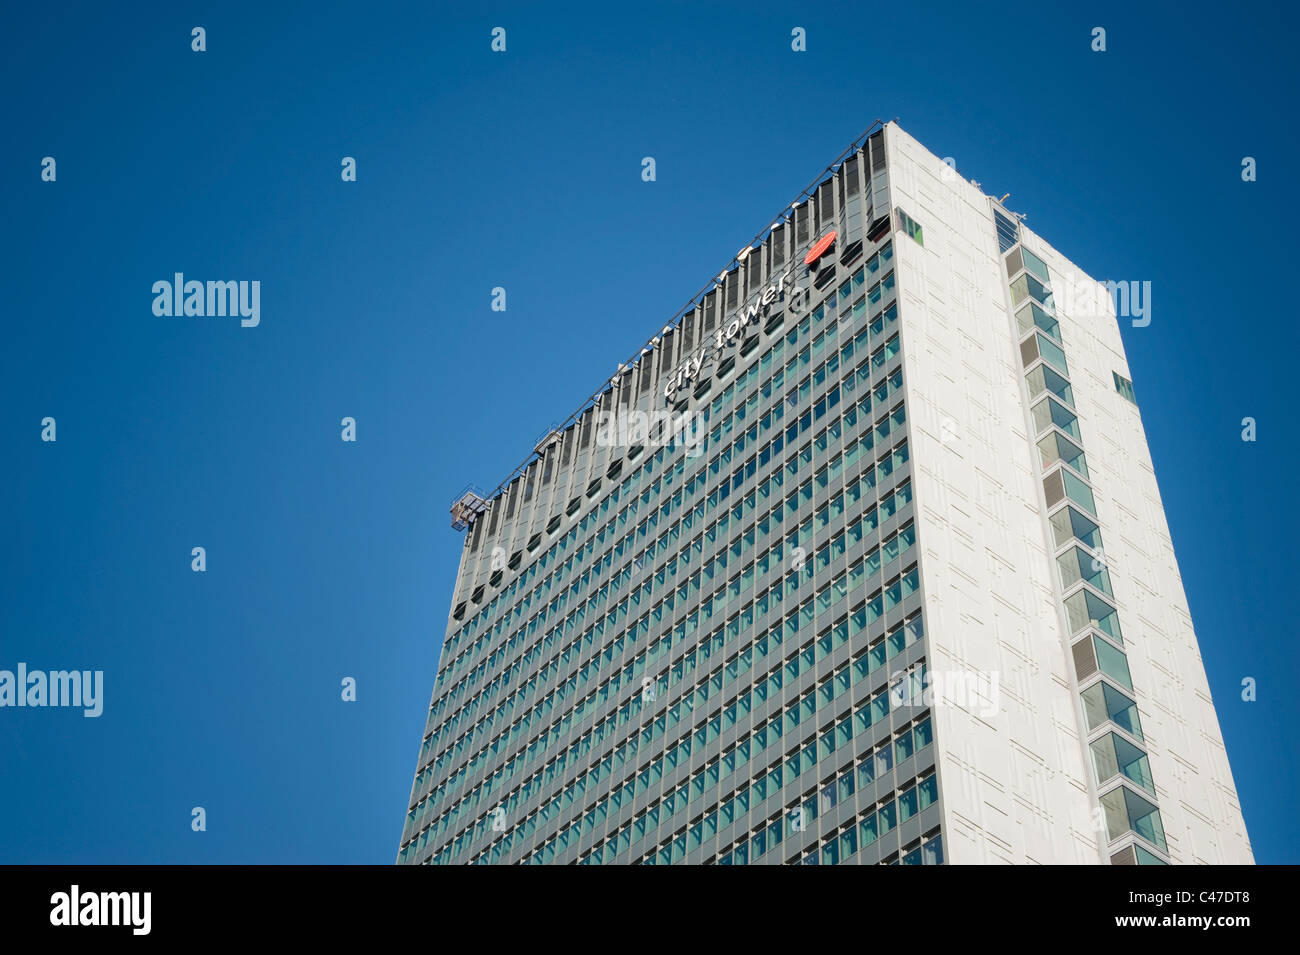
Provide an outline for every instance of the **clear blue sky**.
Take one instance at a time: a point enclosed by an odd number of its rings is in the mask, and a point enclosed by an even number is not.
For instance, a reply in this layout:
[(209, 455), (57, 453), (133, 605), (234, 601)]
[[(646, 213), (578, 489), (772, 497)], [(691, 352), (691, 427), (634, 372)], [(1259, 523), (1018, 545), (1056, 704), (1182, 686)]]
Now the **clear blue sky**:
[[(395, 857), (462, 539), (448, 527), (447, 504), (466, 482), (495, 487), (552, 421), (563, 419), (851, 139), (878, 117), (892, 119), (1028, 217), (1032, 227), (1093, 276), (1152, 281), (1153, 324), (1123, 332), (1183, 577), (1257, 859), (1298, 862), (1296, 626), (1292, 613), (1296, 420), (1287, 398), (1298, 338), (1284, 286), (1294, 273), (1296, 15), (1195, 4), (825, 4), (724, 5), (178, 4), (13, 8), (0, 40), (3, 323), (0, 369), (3, 504), (0, 508), (0, 667), (104, 669), (106, 710), (98, 720), (59, 710), (0, 709), (0, 862), (391, 862)], [(261, 323), (153, 316), (151, 284), (179, 271), (191, 278), (260, 280)], [(358, 182), (340, 182), (340, 157), (357, 157)], [(1259, 182), (1241, 182), (1241, 157), (1258, 159)], [(341, 417), (357, 418), (358, 443), (340, 441)], [(191, 547), (207, 548), (208, 572), (190, 572)], [(792, 27), (807, 28), (808, 53), (790, 52)], [(340, 702), (342, 677), (358, 680), (358, 703)], [(1258, 418), (1258, 443), (1239, 440), (1245, 415)], [(489, 51), (492, 27), (507, 28), (507, 53)], [(206, 807), (208, 832), (190, 831), (191, 807)], [(207, 53), (190, 51), (192, 26), (207, 28)], [(656, 157), (658, 182), (641, 182), (641, 157)], [(39, 441), (43, 417), (57, 418), (57, 443)], [(1092, 27), (1108, 30), (1108, 52), (1090, 51)], [(57, 182), (39, 181), (43, 156), (56, 157)], [(507, 312), (489, 310), (493, 286), (507, 288)], [(1246, 676), (1259, 679), (1257, 703), (1239, 700)]]

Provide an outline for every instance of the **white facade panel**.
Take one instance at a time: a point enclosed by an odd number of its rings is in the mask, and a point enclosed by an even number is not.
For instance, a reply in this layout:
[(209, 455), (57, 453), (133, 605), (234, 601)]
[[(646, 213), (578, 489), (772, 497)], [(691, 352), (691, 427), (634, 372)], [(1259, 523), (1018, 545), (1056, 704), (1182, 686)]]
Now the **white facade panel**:
[[(948, 858), (953, 863), (1104, 863), (1110, 860), (1083, 730), (1036, 454), (1032, 444), (1018, 346), (990, 199), (892, 123), (886, 128), (892, 204), (922, 225), (923, 245), (896, 231), (907, 402), (912, 411), (913, 458), (931, 670), (939, 682), (934, 709)], [(1130, 379), (1111, 299), (1106, 290), (1022, 226), (1022, 243), (1048, 265), (1054, 289), (1085, 293), (1058, 297), (1058, 312), (1103, 539), (1172, 862), (1249, 863), (1253, 861), (1186, 603), (1138, 410), (1115, 390), (1112, 371)], [(995, 707), (942, 692), (943, 685), (961, 675), (997, 687)]]

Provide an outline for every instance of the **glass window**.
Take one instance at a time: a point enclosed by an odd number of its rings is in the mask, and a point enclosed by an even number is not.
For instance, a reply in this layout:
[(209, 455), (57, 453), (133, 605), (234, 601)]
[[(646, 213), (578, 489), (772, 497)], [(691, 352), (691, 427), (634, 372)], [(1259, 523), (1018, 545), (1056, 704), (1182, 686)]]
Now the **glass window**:
[(1103, 681), (1094, 684), (1081, 693), (1088, 730), (1092, 731), (1108, 719), (1138, 739), (1143, 739), (1138, 710), (1135, 702), (1108, 683)]
[(1064, 480), (1065, 493), (1071, 500), (1085, 508), (1092, 513), (1096, 514), (1096, 507), (1091, 488), (1080, 478), (1068, 470), (1061, 470), (1061, 474)]
[(922, 229), (920, 225), (900, 209), (898, 209), (899, 223), (899, 228), (906, 234), (915, 240), (918, 244), (923, 245)]
[(1064, 350), (1051, 339), (1039, 332), (1036, 336), (1040, 355), (1064, 374), (1069, 374)]
[(1073, 396), (1070, 382), (1047, 365), (1039, 365), (1026, 375), (1026, 380), (1029, 386), (1031, 398), (1036, 398), (1045, 392), (1049, 392), (1054, 395), (1067, 405), (1073, 407)]
[(928, 865), (937, 865), (943, 863), (943, 856), (941, 836), (936, 836), (923, 844), (923, 864)]
[(1113, 841), (1131, 830), (1146, 839), (1162, 851), (1167, 850), (1160, 814), (1156, 806), (1129, 788), (1121, 786), (1102, 796), (1100, 800), (1105, 813), (1109, 839)]
[(870, 783), (874, 778), (874, 758), (868, 756), (858, 767), (858, 787), (863, 787)]
[(846, 859), (852, 855), (857, 851), (858, 831), (856, 827), (852, 827), (840, 835), (840, 859)]
[(1038, 441), (1037, 446), (1040, 453), (1040, 462), (1044, 471), (1059, 461), (1063, 461), (1086, 478), (1089, 477), (1086, 464), (1086, 459), (1082, 450), (1057, 432), (1053, 431)]
[(1126, 657), (1124, 653), (1100, 637), (1094, 636), (1092, 639), (1101, 671), (1114, 679), (1130, 691), (1133, 689)]
[(892, 800), (877, 811), (878, 828), (881, 835), (887, 834), (896, 826), (896, 803)]
[(1070, 596), (1064, 601), (1072, 635), (1080, 633), (1089, 626), (1094, 627), (1106, 634), (1118, 643), (1122, 643), (1122, 639), (1117, 610), (1107, 602), (1090, 591), (1081, 590)]
[(1025, 268), (1031, 272), (1044, 282), (1049, 282), (1049, 275), (1045, 263), (1032, 253), (1022, 247), (1021, 252), (1023, 259)]
[(1103, 546), (1098, 524), (1073, 507), (1067, 506), (1053, 515), (1050, 520), (1053, 531), (1055, 546), (1060, 547), (1073, 537), (1096, 551)]
[(1036, 434), (1040, 434), (1054, 424), (1075, 440), (1079, 440), (1079, 418), (1075, 417), (1075, 413), (1053, 398), (1045, 398), (1035, 405), (1031, 412), (1034, 416), (1034, 430)]
[(1051, 291), (1034, 277), (1028, 273), (1024, 273), (1011, 284), (1010, 288), (1014, 306), (1018, 307), (1023, 302), (1031, 298), (1037, 301), (1047, 308), (1054, 308), (1054, 302)]
[(859, 839), (861, 846), (865, 848), (875, 842), (878, 837), (878, 826), (877, 815), (873, 812), (866, 817), (859, 825)]
[[(852, 796), (855, 790), (854, 779), (854, 775), (851, 771), (841, 775), (837, 781), (837, 785), (839, 790), (839, 798), (842, 801)], [(844, 723), (844, 727), (848, 730), (849, 726), (847, 719)]]
[(1037, 303), (1030, 300), (1023, 305), (1016, 314), (1019, 335), (1023, 337), (1035, 325), (1058, 341), (1063, 341), (1060, 333), (1059, 324), (1052, 316), (1041, 308)]
[(1023, 262), (1023, 256), (1020, 250), (1013, 250), (1005, 256), (1005, 262), (1006, 274), (1009, 278), (1015, 276), (1024, 269)]
[(1107, 595), (1112, 596), (1107, 568), (1101, 559), (1077, 546), (1072, 547), (1057, 558), (1058, 569), (1063, 590), (1068, 590), (1081, 580), (1085, 581)]
[(895, 758), (896, 762), (901, 762), (913, 755), (914, 749), (914, 743), (912, 731), (909, 729), (901, 734), (895, 741)]
[(1155, 796), (1155, 790), (1146, 753), (1133, 744), (1114, 733), (1107, 733), (1090, 744), (1097, 784), (1102, 786), (1121, 773)]
[(1004, 254), (1019, 241), (1018, 232), (1018, 220), (1014, 220), (995, 209), (994, 214), (996, 230), (999, 244), (1000, 252)]
[(937, 801), (937, 775), (932, 774), (919, 782), (917, 787), (920, 799), (920, 808), (922, 811)]
[(1136, 404), (1136, 399), (1134, 390), (1131, 381), (1113, 372), (1113, 376), (1117, 392), (1130, 402)]
[(892, 749), (887, 745), (876, 751), (875, 757), (875, 775), (877, 778), (889, 772), (892, 768)]

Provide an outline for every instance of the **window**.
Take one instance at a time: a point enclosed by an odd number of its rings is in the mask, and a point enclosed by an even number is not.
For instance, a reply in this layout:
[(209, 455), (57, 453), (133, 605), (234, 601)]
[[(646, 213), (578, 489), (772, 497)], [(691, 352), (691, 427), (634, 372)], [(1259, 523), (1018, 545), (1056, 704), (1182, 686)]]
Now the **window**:
[(1062, 341), (1059, 326), (1056, 320), (1039, 306), (1037, 302), (1030, 300), (1023, 305), (1016, 314), (1017, 326), (1021, 336), (1028, 332), (1031, 326), (1035, 325), (1058, 341)]
[(897, 801), (899, 812), (899, 821), (903, 822), (915, 815), (919, 810), (917, 790), (915, 786), (911, 786), (901, 792)]
[(899, 208), (897, 211), (899, 219), (899, 228), (906, 234), (915, 240), (919, 245), (923, 245), (922, 227)]
[(1041, 433), (1053, 424), (1077, 441), (1080, 437), (1077, 418), (1073, 412), (1051, 398), (1045, 398), (1032, 408), (1032, 415), (1036, 433)]
[(1073, 406), (1073, 396), (1070, 382), (1047, 366), (1041, 364), (1026, 375), (1026, 380), (1029, 386), (1031, 398), (1036, 398), (1045, 391), (1049, 391), (1067, 405)]
[(941, 837), (937, 835), (923, 844), (923, 864), (928, 865), (937, 865), (943, 863), (943, 854)]
[(1092, 685), (1081, 694), (1089, 733), (1108, 719), (1138, 739), (1144, 739), (1142, 731), (1136, 703), (1117, 689), (1104, 681)]
[(1040, 461), (1044, 471), (1059, 461), (1063, 461), (1086, 478), (1088, 474), (1083, 451), (1057, 432), (1051, 431), (1037, 443), (1040, 454)]
[(860, 845), (864, 848), (874, 843), (878, 837), (879, 831), (878, 826), (877, 815), (873, 812), (868, 815), (859, 825), (859, 839)]
[(1129, 379), (1119, 376), (1118, 373), (1112, 372), (1117, 392), (1131, 403), (1136, 404), (1136, 398), (1132, 383)]
[(1018, 221), (1011, 219), (998, 210), (994, 208), (994, 216), (1000, 252), (1004, 254), (1018, 242)]
[(1064, 487), (1066, 495), (1073, 501), (1091, 512), (1096, 514), (1096, 507), (1091, 490), (1088, 485), (1067, 469), (1060, 472), (1064, 480)]
[(840, 836), (840, 848), (841, 858), (847, 858), (857, 851), (858, 836), (856, 827), (851, 827)]
[(1062, 588), (1068, 590), (1081, 580), (1086, 581), (1108, 596), (1112, 595), (1109, 577), (1105, 564), (1098, 558), (1079, 547), (1075, 546), (1066, 550), (1057, 560)]
[(895, 741), (895, 753), (896, 761), (901, 763), (912, 755), (914, 751), (914, 747), (913, 732), (909, 729), (898, 736)]
[(1037, 257), (1026, 249), (1022, 248), (1021, 252), (1023, 259), (1024, 267), (1038, 277), (1045, 283), (1049, 282), (1049, 275), (1046, 267), (1042, 260)]
[(1051, 518), (1055, 546), (1059, 547), (1071, 538), (1076, 538), (1094, 550), (1103, 547), (1099, 527), (1095, 522), (1070, 505), (1054, 514)]
[(892, 758), (893, 754), (890, 747), (886, 746), (878, 750), (875, 755), (875, 777), (879, 777), (888, 772), (892, 769)]
[(1109, 839), (1113, 841), (1131, 830), (1163, 851), (1167, 850), (1160, 814), (1157, 807), (1127, 787), (1122, 786), (1102, 796), (1100, 800), (1105, 812)]
[(1050, 289), (1030, 274), (1024, 273), (1011, 284), (1010, 288), (1014, 305), (1018, 306), (1028, 298), (1032, 298), (1048, 308), (1054, 308), (1054, 300)]
[(1099, 666), (1103, 673), (1111, 677), (1129, 690), (1133, 689), (1129, 670), (1125, 654), (1101, 638), (1094, 635), (1093, 642)]
[(931, 744), (933, 740), (931, 721), (927, 718), (916, 726), (914, 731), (916, 747), (918, 751)]
[(1022, 250), (1017, 249), (1013, 249), (1005, 258), (1006, 273), (1009, 278), (1014, 276), (1024, 269)]
[(878, 828), (881, 836), (895, 829), (897, 816), (896, 807), (894, 800), (890, 800), (887, 804), (883, 805), (877, 812)]
[(1169, 864), (1138, 844), (1134, 844), (1135, 854), (1139, 865), (1166, 865)]
[(924, 810), (934, 803), (938, 801), (937, 776), (933, 773), (919, 782), (917, 788), (920, 799), (920, 809)]
[(1114, 733), (1107, 733), (1090, 744), (1090, 748), (1098, 785), (1101, 786), (1121, 774), (1154, 796), (1155, 792), (1147, 755), (1135, 745)]
[[(1072, 636), (1078, 634), (1090, 626), (1096, 628), (1119, 644), (1123, 643), (1116, 609), (1092, 592), (1087, 590), (1082, 590), (1073, 594), (1064, 601)], [(1127, 667), (1124, 674), (1127, 678)]]

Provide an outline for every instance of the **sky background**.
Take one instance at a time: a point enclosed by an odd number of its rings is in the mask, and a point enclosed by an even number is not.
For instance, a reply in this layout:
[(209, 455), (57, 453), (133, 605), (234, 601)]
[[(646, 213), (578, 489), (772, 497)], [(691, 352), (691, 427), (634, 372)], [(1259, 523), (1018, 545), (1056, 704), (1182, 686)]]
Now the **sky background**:
[[(1028, 225), (1092, 276), (1153, 282), (1151, 326), (1121, 326), (1166, 511), (1249, 833), (1259, 862), (1297, 862), (1298, 655), (1293, 615), (1295, 510), (1286, 504), (1296, 464), (1294, 316), (1277, 283), (1295, 274), (1295, 13), (1194, 4), (571, 4), (19, 4), (0, 29), (0, 272), (4, 285), (0, 370), (0, 668), (105, 670), (105, 711), (0, 709), (0, 862), (392, 862), (396, 854), (463, 538), (449, 527), (448, 504), (468, 482), (495, 488), (553, 422), (562, 421), (875, 118), (891, 119), (1028, 218)], [(261, 280), (261, 323), (153, 316), (151, 284), (181, 271), (189, 278)], [(341, 157), (357, 158), (358, 182), (340, 181)], [(191, 547), (207, 548), (207, 573), (190, 571)], [(1242, 156), (1258, 159), (1258, 182), (1241, 181)], [(343, 416), (357, 419), (357, 443), (339, 440)], [(40, 442), (43, 417), (57, 418), (57, 443)], [(1242, 417), (1258, 419), (1258, 442), (1241, 441)], [(507, 29), (507, 53), (490, 51), (492, 27)], [(57, 182), (39, 180), (43, 156), (57, 159)], [(358, 702), (341, 702), (340, 680), (356, 678)], [(194, 25), (207, 28), (207, 52), (190, 51)], [(207, 832), (190, 831), (193, 806), (207, 809)], [(793, 27), (806, 28), (808, 52), (790, 51)], [(1107, 52), (1090, 50), (1092, 27), (1107, 29)], [(1242, 678), (1258, 679), (1257, 702), (1241, 701)], [(657, 182), (640, 180), (643, 156), (656, 158)], [(495, 286), (507, 289), (507, 312), (490, 310)]]

